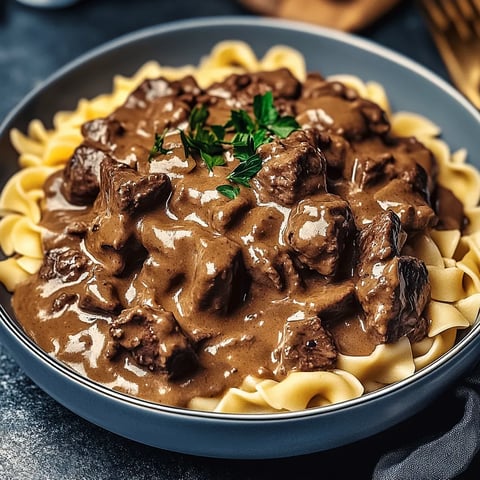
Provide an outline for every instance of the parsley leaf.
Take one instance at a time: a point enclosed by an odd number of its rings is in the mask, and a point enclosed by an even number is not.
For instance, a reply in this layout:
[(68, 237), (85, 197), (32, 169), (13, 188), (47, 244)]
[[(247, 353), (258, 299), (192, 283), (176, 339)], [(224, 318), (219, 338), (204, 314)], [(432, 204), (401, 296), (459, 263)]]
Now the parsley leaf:
[(225, 128), (222, 126), (213, 126), (209, 129), (204, 126), (209, 116), (209, 112), (203, 104), (201, 107), (196, 106), (192, 111), (189, 118), (189, 125), (190, 133), (180, 130), (180, 135), (186, 157), (190, 156), (193, 151), (197, 151), (209, 170), (212, 171), (214, 166), (225, 165), (225, 160), (223, 156), (224, 148), (222, 143), (225, 133)]
[(220, 185), (216, 187), (217, 188), (215, 189), (228, 198), (232, 200), (240, 193), (240, 188), (237, 186), (226, 184), (224, 185)]
[(232, 142), (233, 149), (233, 153), (235, 158), (242, 162), (248, 160), (251, 156), (255, 154), (255, 143), (254, 138), (251, 134), (243, 133), (237, 133)]
[(147, 160), (148, 160), (149, 164), (153, 159), (155, 157), (158, 155), (163, 154), (163, 155), (171, 153), (171, 150), (167, 149), (166, 150), (163, 146), (164, 140), (167, 130), (166, 128), (162, 134), (155, 133), (155, 139), (154, 144), (151, 149)]
[(255, 128), (255, 123), (246, 111), (242, 110), (232, 110), (230, 120), (226, 123), (225, 128), (232, 128), (238, 133), (248, 133), (252, 132)]
[(209, 112), (207, 108), (203, 105), (199, 106), (195, 106), (190, 114), (189, 121), (190, 131), (194, 132), (199, 129), (204, 127), (205, 123), (209, 116)]
[[(190, 114), (189, 121), (189, 131), (179, 131), (186, 158), (194, 152), (198, 153), (210, 171), (215, 167), (225, 165), (225, 145), (230, 145), (233, 151), (233, 156), (240, 162), (235, 169), (228, 174), (227, 178), (233, 185), (220, 185), (217, 189), (220, 193), (231, 199), (235, 198), (240, 192), (239, 184), (250, 188), (250, 180), (262, 169), (262, 160), (256, 152), (261, 145), (271, 142), (275, 136), (285, 138), (300, 127), (293, 116), (281, 116), (274, 104), (273, 91), (268, 91), (264, 94), (256, 95), (253, 100), (253, 118), (246, 110), (231, 110), (229, 120), (223, 125), (206, 125), (209, 115), (208, 109), (203, 105), (194, 107)], [(232, 134), (234, 138), (230, 141), (225, 141), (226, 133)]]
[(254, 97), (253, 108), (255, 116), (257, 120), (259, 126), (267, 127), (275, 123), (279, 116), (278, 112), (274, 105), (273, 99), (273, 95), (272, 91), (268, 91), (263, 95), (257, 95)]
[(201, 150), (200, 155), (202, 159), (205, 163), (210, 172), (211, 170), (212, 172), (214, 166), (220, 166), (225, 165), (225, 159), (223, 155), (224, 154), (210, 154), (205, 151)]
[(259, 172), (262, 167), (262, 160), (259, 156), (255, 154), (246, 160), (240, 163), (227, 177), (228, 180), (234, 183), (240, 184), (250, 188), (250, 180)]
[(294, 118), (290, 116), (286, 116), (282, 117), (279, 117), (269, 128), (274, 134), (281, 138), (287, 138), (291, 133), (299, 128), (298, 124)]

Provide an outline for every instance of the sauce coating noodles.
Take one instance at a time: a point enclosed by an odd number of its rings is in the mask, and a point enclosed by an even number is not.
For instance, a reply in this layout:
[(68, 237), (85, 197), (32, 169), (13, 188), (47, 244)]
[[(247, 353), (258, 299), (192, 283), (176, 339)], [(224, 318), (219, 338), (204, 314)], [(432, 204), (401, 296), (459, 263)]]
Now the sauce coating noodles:
[[(403, 336), (394, 342), (378, 344), (370, 353), (351, 355), (339, 352), (335, 368), (327, 371), (293, 371), (281, 380), (252, 375), (246, 376), (240, 384), (214, 396), (195, 396), (187, 402), (188, 408), (221, 412), (256, 413), (299, 410), (348, 400), (407, 378), (445, 353), (454, 345), (458, 330), (469, 328), (476, 320), (480, 306), (480, 176), (477, 170), (466, 162), (467, 152), (463, 150), (453, 152), (441, 138), (441, 129), (429, 119), (411, 112), (392, 112), (385, 89), (377, 82), (365, 82), (353, 75), (338, 75), (328, 80), (339, 82), (356, 91), (358, 95), (379, 105), (387, 114), (393, 134), (402, 137), (415, 137), (434, 154), (438, 167), (438, 184), (448, 189), (460, 200), (468, 222), (463, 230), (446, 225), (441, 230), (434, 227), (424, 230), (405, 246), (402, 252), (417, 258), (425, 263), (431, 288), (431, 298), (426, 309), (428, 328), (426, 337), (414, 342)], [(41, 268), (44, 258), (42, 239), (45, 232), (41, 225), (46, 182), (64, 167), (83, 139), (81, 128), (87, 122), (107, 116), (124, 103), (130, 94), (146, 79), (162, 77), (172, 81), (192, 75), (202, 89), (235, 73), (271, 71), (286, 67), (301, 82), (308, 78), (302, 54), (286, 46), (275, 46), (259, 59), (246, 43), (234, 41), (220, 42), (197, 66), (170, 68), (151, 62), (142, 66), (132, 78), (114, 77), (113, 91), (90, 100), (81, 99), (73, 112), (58, 112), (53, 119), (53, 129), (49, 130), (38, 120), (32, 120), (26, 134), (12, 129), (11, 140), (19, 155), (20, 170), (7, 182), (0, 196), (0, 247), (8, 258), (0, 263), (0, 280), (10, 292), (14, 292)], [(119, 380), (110, 387), (135, 395), (139, 393), (134, 385)], [(84, 366), (71, 363), (72, 367), (85, 374)], [(91, 326), (88, 335), (95, 337)]]

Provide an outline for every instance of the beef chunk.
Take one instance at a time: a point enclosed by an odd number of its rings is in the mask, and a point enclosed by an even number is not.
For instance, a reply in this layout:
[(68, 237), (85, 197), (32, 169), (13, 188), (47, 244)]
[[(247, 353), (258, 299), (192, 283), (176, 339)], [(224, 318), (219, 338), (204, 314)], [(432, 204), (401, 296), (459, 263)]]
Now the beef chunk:
[(435, 228), (442, 230), (458, 230), (462, 231), (466, 226), (468, 221), (465, 215), (463, 204), (450, 189), (437, 185), (433, 198), (433, 203), (436, 214), (438, 215), (439, 221)]
[(144, 80), (128, 98), (125, 105), (128, 108), (144, 108), (147, 104), (163, 98), (176, 98), (182, 102), (191, 105), (196, 95), (200, 94), (200, 89), (193, 76), (187, 76), (182, 79), (174, 81), (169, 81), (162, 77), (155, 79), (150, 79)]
[(418, 325), (426, 322), (422, 317), (422, 313), (430, 297), (430, 287), (427, 270), (423, 262), (413, 257), (402, 256), (394, 258), (382, 264), (379, 264), (362, 277), (357, 286), (358, 295), (366, 316), (366, 322), (367, 330), (381, 342), (393, 342), (417, 329)]
[(50, 250), (46, 255), (42, 266), (39, 272), (40, 277), (44, 280), (59, 279), (64, 283), (72, 283), (76, 286), (69, 293), (63, 292), (53, 302), (52, 309), (58, 311), (66, 305), (78, 299), (78, 306), (85, 311), (97, 313), (115, 313), (121, 308), (116, 289), (102, 267), (98, 265), (93, 265), (86, 255), (76, 249), (59, 248)]
[(274, 201), (288, 207), (307, 195), (317, 192), (324, 192), (326, 188), (326, 161), (324, 156), (313, 140), (316, 134), (311, 131), (295, 131), (287, 139), (277, 139), (260, 147), (258, 153), (264, 162), (263, 167), (253, 180), (254, 186), (262, 201)]
[[(118, 214), (132, 215), (154, 209), (161, 205), (170, 192), (170, 184), (168, 176), (164, 174), (150, 174), (146, 176), (141, 176), (133, 170), (129, 168), (125, 168), (122, 164), (105, 163), (102, 167), (102, 183), (104, 184), (108, 182), (111, 190), (108, 194), (113, 195), (113, 200)], [(109, 180), (105, 179), (108, 174)]]
[(329, 81), (321, 75), (317, 73), (309, 73), (303, 85), (300, 99), (312, 100), (312, 99), (329, 96), (338, 97), (351, 101), (358, 99), (358, 95), (355, 90), (338, 81)]
[(89, 271), (87, 279), (80, 284), (79, 295), (79, 300), (78, 304), (80, 308), (88, 312), (97, 313), (117, 314), (121, 309), (121, 305), (116, 288), (112, 282), (110, 276), (103, 267), (96, 265)]
[(97, 215), (89, 235), (91, 241), (94, 237), (99, 247), (106, 246), (118, 251), (124, 247), (132, 234), (132, 228), (137, 214), (158, 208), (164, 204), (167, 197), (171, 190), (171, 185), (168, 176), (164, 174), (150, 174), (143, 176), (133, 169), (125, 165), (106, 158), (101, 167), (101, 192), (94, 206)]
[(123, 136), (125, 132), (125, 129), (120, 122), (114, 119), (102, 118), (98, 118), (85, 123), (82, 126), (82, 133), (85, 139), (86, 144), (95, 148), (102, 149), (105, 147), (111, 148), (115, 145), (118, 138)]
[(372, 134), (383, 135), (389, 133), (390, 125), (384, 111), (376, 104), (368, 100), (359, 97), (356, 91), (337, 81), (328, 81), (318, 76), (310, 76), (303, 89), (300, 99), (297, 104), (298, 120), (300, 124), (313, 126), (319, 129), (341, 135), (350, 140), (359, 140)]
[(42, 265), (39, 271), (40, 278), (44, 280), (50, 280), (56, 278), (61, 279), (63, 283), (72, 282), (76, 281), (86, 272), (87, 272), (91, 264), (90, 260), (80, 251), (64, 247), (50, 250), (46, 254)]
[(337, 355), (337, 351), (332, 337), (329, 333), (322, 325), (321, 320), (317, 317), (302, 320), (288, 321), (284, 325), (283, 337), (279, 346), (280, 354), (280, 367), (283, 372), (296, 371), (313, 371), (333, 369), (335, 366)]
[[(164, 130), (177, 127), (188, 120), (195, 96), (201, 91), (192, 77), (187, 77), (182, 80), (170, 82), (163, 78), (153, 79), (148, 79), (141, 83), (137, 89), (130, 94), (124, 104), (108, 117), (109, 121), (114, 121), (125, 127), (127, 133), (123, 142), (119, 142), (118, 146), (112, 154), (122, 161), (126, 161), (133, 151), (124, 148), (125, 143), (138, 143), (138, 130), (142, 131), (143, 135), (148, 134), (152, 135), (152, 144), (155, 131), (161, 134)], [(138, 124), (137, 116), (141, 116), (142, 122)]]
[(220, 233), (224, 233), (235, 225), (252, 206), (250, 200), (245, 196), (239, 195), (232, 200), (222, 199), (221, 203), (216, 203), (211, 210), (211, 223), (213, 228)]
[(273, 287), (279, 291), (283, 291), (291, 293), (297, 290), (303, 286), (303, 281), (301, 276), (299, 267), (288, 253), (282, 250), (275, 245), (270, 245), (267, 243), (256, 243), (251, 245), (248, 249), (249, 258), (247, 260), (248, 269), (255, 283), (269, 287)]
[(244, 244), (245, 260), (247, 268), (254, 282), (269, 288), (273, 287), (280, 291), (285, 290), (292, 292), (303, 284), (298, 269), (299, 265), (295, 264), (292, 257), (286, 249), (278, 245), (279, 231), (283, 228), (284, 216), (278, 209), (272, 206), (254, 207), (246, 213), (238, 227), (239, 229), (238, 236)]
[(374, 218), (374, 221), (368, 225), (360, 232), (358, 242), (360, 255), (359, 264), (373, 264), (380, 260), (387, 260), (400, 255), (400, 251), (406, 239), (406, 233), (402, 230), (399, 217), (390, 209)]
[(93, 203), (99, 192), (99, 186), (100, 164), (106, 158), (106, 154), (87, 145), (82, 145), (77, 148), (65, 167), (63, 174), (64, 180), (62, 187), (62, 193), (69, 202), (76, 205), (88, 205)]
[(369, 132), (379, 135), (383, 135), (388, 133), (390, 129), (390, 125), (385, 112), (378, 105), (371, 101), (364, 99), (359, 99), (354, 102), (354, 108), (358, 110), (364, 118)]
[(342, 318), (347, 318), (353, 311), (358, 311), (358, 305), (356, 301), (355, 286), (352, 280), (335, 283), (321, 284), (317, 282), (310, 287), (306, 303), (308, 307), (308, 311), (326, 321), (336, 321)]
[(404, 335), (412, 335), (418, 338), (420, 332), (426, 332), (425, 323), (423, 312), (430, 298), (430, 286), (427, 269), (423, 262), (413, 257), (399, 255), (403, 237), (399, 220), (393, 212), (389, 211), (378, 216), (360, 233), (358, 243), (360, 252), (357, 267), (358, 281), (356, 285), (357, 297), (365, 313), (365, 320), (367, 331), (376, 343), (394, 342)]
[(343, 137), (332, 134), (328, 134), (325, 132), (319, 132), (318, 137), (317, 145), (324, 154), (327, 164), (327, 176), (330, 178), (335, 179), (339, 177), (344, 166), (349, 146), (348, 142)]
[(110, 327), (110, 332), (113, 342), (108, 354), (113, 359), (121, 349), (128, 351), (139, 365), (147, 367), (149, 370), (165, 372), (171, 380), (180, 379), (197, 368), (198, 364), (198, 359), (190, 340), (182, 330), (172, 313), (159, 308), (147, 306), (136, 306), (131, 308), (123, 310)]
[(241, 247), (225, 237), (217, 237), (209, 241), (201, 242), (197, 258), (191, 291), (191, 300), (193, 311), (199, 311), (208, 310), (213, 312), (224, 313), (239, 305), (248, 290), (249, 285), (243, 260)]
[(254, 97), (271, 91), (274, 97), (275, 105), (280, 115), (294, 115), (294, 99), (299, 95), (300, 87), (299, 81), (292, 75), (288, 69), (280, 69), (273, 71), (268, 71), (245, 74), (235, 74), (231, 75), (221, 82), (217, 82), (208, 87), (205, 94), (198, 97), (197, 102), (208, 107), (211, 115), (208, 120), (210, 124), (222, 124), (229, 120), (232, 109), (243, 109), (253, 116), (253, 105)]
[(391, 209), (399, 216), (402, 226), (407, 232), (423, 230), (436, 224), (437, 218), (433, 210), (421, 193), (418, 193), (413, 184), (401, 178), (395, 178), (389, 182), (375, 193), (374, 198), (379, 205), (384, 209)]
[(331, 194), (323, 194), (301, 200), (290, 213), (285, 234), (287, 242), (297, 254), (301, 262), (322, 275), (333, 276), (337, 272), (339, 261), (349, 236), (354, 229), (353, 218), (347, 203), (338, 196)]
[(417, 164), (425, 171), (428, 177), (428, 189), (431, 194), (438, 172), (438, 165), (433, 153), (414, 137), (397, 137), (393, 138), (388, 136), (385, 139), (389, 148), (392, 151), (399, 166), (398, 169), (399, 172), (410, 170), (412, 163)]
[(394, 177), (394, 173), (393, 169), (394, 163), (394, 158), (392, 154), (388, 152), (375, 155), (363, 154), (355, 156), (355, 162), (351, 171), (345, 173), (345, 178), (351, 178), (353, 183), (361, 189), (372, 187), (381, 182), (384, 182)]
[(222, 82), (215, 83), (207, 89), (207, 93), (215, 97), (222, 91), (221, 97), (225, 97), (228, 91), (228, 97), (235, 100), (236, 108), (245, 108), (251, 106), (255, 95), (262, 95), (271, 90), (275, 99), (293, 99), (299, 96), (300, 88), (300, 83), (287, 68), (282, 68), (274, 71), (266, 71), (247, 74), (234, 74), (228, 77)]

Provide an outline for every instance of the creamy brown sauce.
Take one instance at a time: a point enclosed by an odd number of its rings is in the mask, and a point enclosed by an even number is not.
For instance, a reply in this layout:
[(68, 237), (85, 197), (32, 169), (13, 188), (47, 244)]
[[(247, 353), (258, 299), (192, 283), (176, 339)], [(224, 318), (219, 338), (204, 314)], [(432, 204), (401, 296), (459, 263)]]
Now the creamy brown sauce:
[[(418, 233), (437, 224), (461, 227), (464, 213), (450, 193), (436, 188), (436, 163), (431, 153), (413, 138), (393, 138), (382, 109), (336, 82), (329, 82), (312, 73), (303, 86), (285, 70), (275, 72), (235, 76), (202, 92), (191, 78), (172, 83), (161, 79), (144, 82), (111, 116), (83, 126), (85, 140), (63, 170), (48, 179), (43, 215), (45, 262), (40, 272), (18, 288), (13, 297), (14, 310), (27, 333), (46, 351), (95, 381), (155, 402), (183, 406), (194, 396), (217, 396), (230, 387), (239, 386), (246, 375), (282, 379), (292, 370), (334, 369), (337, 352), (365, 356), (379, 343), (392, 342), (406, 334), (414, 341), (424, 337), (429, 323), (423, 312), (431, 294), (424, 264), (402, 254), (402, 246)], [(252, 188), (241, 187), (241, 194), (231, 201), (215, 190), (239, 162), (226, 152), (227, 165), (215, 167), (211, 173), (198, 156), (186, 156), (177, 128), (185, 128), (192, 108), (200, 103), (209, 107), (211, 124), (225, 124), (232, 109), (252, 110), (253, 96), (272, 89), (279, 112), (295, 116), (303, 129), (259, 148), (264, 167), (252, 181)], [(164, 145), (170, 152), (147, 161), (156, 134), (169, 128)]]

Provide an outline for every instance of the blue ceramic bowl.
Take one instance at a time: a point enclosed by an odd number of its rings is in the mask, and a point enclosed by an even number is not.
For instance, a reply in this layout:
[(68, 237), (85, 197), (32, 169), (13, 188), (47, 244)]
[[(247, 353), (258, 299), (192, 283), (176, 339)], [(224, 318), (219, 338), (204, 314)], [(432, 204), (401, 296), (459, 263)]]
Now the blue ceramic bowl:
[[(231, 458), (267, 458), (291, 456), (329, 449), (362, 439), (385, 429), (418, 412), (476, 364), (480, 356), (480, 323), (476, 323), (452, 350), (410, 378), (357, 399), (326, 407), (291, 413), (256, 415), (215, 414), (162, 406), (115, 392), (83, 377), (48, 356), (25, 335), (12, 313), (9, 294), (2, 289), (0, 293), (0, 340), (31, 379), (56, 400), (80, 416), (106, 429), (139, 442), (169, 450), (204, 456)], [(304, 52), (309, 70), (318, 70), (324, 74), (352, 73), (366, 80), (375, 80), (384, 85), (394, 110), (407, 110), (425, 115), (441, 126), (445, 139), (453, 149), (464, 147), (473, 152), (477, 150), (480, 133), (480, 115), (464, 98), (443, 81), (417, 64), (391, 51), (354, 36), (316, 27), (296, 23), (240, 17), (217, 17), (167, 24), (133, 33), (92, 51), (62, 69), (26, 97), (0, 126), (0, 150), (2, 157), (2, 184), (17, 168), (16, 155), (8, 141), (8, 131), (14, 126), (24, 131), (32, 118), (40, 118), (48, 125), (56, 111), (75, 108), (78, 99), (110, 91), (113, 74), (131, 75), (147, 60), (156, 59), (163, 64), (177, 66), (189, 63), (195, 64), (220, 40), (237, 39), (249, 42), (259, 56), (274, 44), (286, 44)]]

